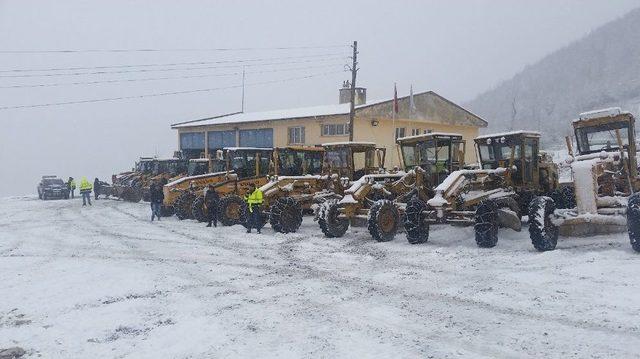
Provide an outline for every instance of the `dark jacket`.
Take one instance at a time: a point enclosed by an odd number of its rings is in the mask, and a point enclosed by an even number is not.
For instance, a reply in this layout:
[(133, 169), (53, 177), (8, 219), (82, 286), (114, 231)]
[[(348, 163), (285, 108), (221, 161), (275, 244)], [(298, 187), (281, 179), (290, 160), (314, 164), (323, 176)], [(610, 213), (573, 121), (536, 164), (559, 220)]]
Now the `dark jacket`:
[(153, 184), (150, 188), (150, 201), (154, 203), (163, 203), (164, 197), (163, 190), (161, 186)]
[(207, 189), (204, 200), (206, 208), (217, 208), (220, 199), (218, 193), (214, 190)]

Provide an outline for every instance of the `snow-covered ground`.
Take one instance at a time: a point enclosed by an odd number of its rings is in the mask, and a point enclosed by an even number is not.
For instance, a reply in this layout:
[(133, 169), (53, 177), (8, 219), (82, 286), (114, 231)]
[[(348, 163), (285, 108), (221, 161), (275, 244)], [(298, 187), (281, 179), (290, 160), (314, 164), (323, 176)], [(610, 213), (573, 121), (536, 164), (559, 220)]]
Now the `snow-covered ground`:
[(521, 234), (504, 230), (496, 249), (477, 249), (471, 228), (433, 227), (429, 244), (410, 246), (401, 233), (392, 243), (373, 243), (364, 229), (350, 230), (344, 238), (325, 240), (312, 220), (306, 218), (300, 233), (289, 235), (274, 234), (266, 227), (262, 235), (244, 233), (241, 227), (211, 229), (194, 222), (169, 219), (150, 224), (148, 205), (102, 200), (84, 209), (78, 200), (42, 202), (34, 198), (0, 199), (0, 348), (23, 347), (31, 357), (64, 358), (129, 357), (133, 358), (238, 357), (533, 357), (602, 357), (623, 358), (640, 356), (640, 283), (639, 279), (640, 256), (632, 251), (625, 235), (562, 239), (554, 252), (539, 253), (533, 250), (525, 228)]

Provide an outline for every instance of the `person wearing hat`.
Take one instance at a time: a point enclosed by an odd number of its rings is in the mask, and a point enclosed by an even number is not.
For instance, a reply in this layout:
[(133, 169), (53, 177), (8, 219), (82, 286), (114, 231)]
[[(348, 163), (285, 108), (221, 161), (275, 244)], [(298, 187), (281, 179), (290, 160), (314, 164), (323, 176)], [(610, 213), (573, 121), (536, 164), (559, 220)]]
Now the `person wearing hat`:
[(212, 226), (217, 227), (217, 216), (219, 200), (220, 200), (218, 193), (216, 192), (213, 184), (209, 184), (206, 191), (204, 200), (205, 206), (207, 210), (208, 221), (207, 228)]

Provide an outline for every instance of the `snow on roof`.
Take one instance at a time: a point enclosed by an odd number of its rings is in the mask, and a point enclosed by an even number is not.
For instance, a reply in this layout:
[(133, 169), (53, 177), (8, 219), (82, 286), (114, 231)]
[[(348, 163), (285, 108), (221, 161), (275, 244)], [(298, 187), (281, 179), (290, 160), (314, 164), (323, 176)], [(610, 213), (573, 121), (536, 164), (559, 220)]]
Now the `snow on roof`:
[(578, 119), (573, 120), (573, 122), (583, 121), (593, 119), (607, 117), (614, 117), (623, 114), (628, 114), (630, 112), (622, 111), (620, 107), (611, 107), (613, 108), (608, 108), (595, 110), (581, 113)]
[(349, 141), (345, 141), (343, 142), (339, 142), (323, 143), (322, 146), (335, 146), (354, 145), (374, 146), (377, 145), (373, 142), (363, 142)]
[(224, 150), (233, 151), (247, 150), (264, 151), (272, 151), (273, 149), (274, 148), (260, 147), (225, 147)]
[(512, 131), (499, 133), (495, 133), (479, 136), (474, 139), (482, 139), (500, 137), (504, 136), (519, 135), (519, 134), (532, 136), (541, 137), (540, 132), (536, 131), (524, 130), (519, 130), (515, 131)]
[(462, 137), (462, 135), (458, 133), (435, 132), (434, 132), (423, 134), (422, 134), (403, 137), (397, 139), (397, 141), (414, 139), (423, 138), (428, 138), (437, 136), (450, 137)]

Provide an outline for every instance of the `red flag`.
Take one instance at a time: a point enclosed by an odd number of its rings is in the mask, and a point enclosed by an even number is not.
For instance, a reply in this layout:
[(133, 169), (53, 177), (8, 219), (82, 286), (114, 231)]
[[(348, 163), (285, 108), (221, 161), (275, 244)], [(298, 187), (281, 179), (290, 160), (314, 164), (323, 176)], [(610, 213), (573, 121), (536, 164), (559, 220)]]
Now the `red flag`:
[(394, 108), (394, 113), (397, 114), (399, 113), (398, 99), (397, 92), (397, 88), (395, 82), (394, 85), (394, 98), (393, 102)]

